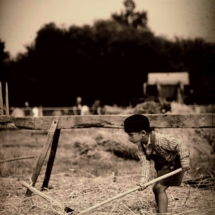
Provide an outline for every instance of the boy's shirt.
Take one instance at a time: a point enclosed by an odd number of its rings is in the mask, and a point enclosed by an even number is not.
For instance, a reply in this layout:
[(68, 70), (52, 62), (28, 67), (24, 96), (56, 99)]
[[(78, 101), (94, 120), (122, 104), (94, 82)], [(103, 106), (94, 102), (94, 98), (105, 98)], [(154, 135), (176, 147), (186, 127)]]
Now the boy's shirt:
[[(176, 157), (178, 155), (179, 155), (182, 167), (189, 166), (189, 152), (187, 148), (183, 142), (179, 139), (173, 137), (169, 135), (166, 135), (155, 132), (153, 132), (155, 136), (154, 145), (155, 152), (157, 153), (163, 157), (169, 162), (173, 161)], [(138, 146), (138, 155), (140, 160), (141, 172), (141, 183), (145, 183), (149, 180), (150, 170), (150, 160), (147, 159), (142, 149), (141, 143), (139, 143)], [(150, 155), (151, 152), (152, 154), (151, 134), (150, 136), (147, 145), (144, 146), (147, 155)]]

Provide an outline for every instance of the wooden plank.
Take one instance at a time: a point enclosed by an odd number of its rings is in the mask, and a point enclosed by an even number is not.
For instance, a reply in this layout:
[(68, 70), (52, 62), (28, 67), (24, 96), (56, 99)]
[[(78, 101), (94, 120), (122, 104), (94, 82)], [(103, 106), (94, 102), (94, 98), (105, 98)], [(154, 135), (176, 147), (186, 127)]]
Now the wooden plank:
[(58, 145), (58, 144), (60, 133), (61, 130), (59, 129), (58, 128), (55, 132), (53, 139), (53, 140), (50, 153), (49, 158), (46, 169), (45, 176), (42, 187), (42, 190), (44, 190), (44, 188), (48, 188), (48, 185), (52, 170), (55, 158)]
[[(40, 154), (37, 160), (36, 166), (35, 167), (33, 171), (33, 174), (31, 178), (32, 182), (32, 186), (35, 186), (36, 182), (40, 172), (46, 156), (52, 142), (54, 134), (55, 133), (58, 122), (58, 118), (54, 118), (52, 122), (49, 130), (48, 133), (47, 137)], [(32, 193), (31, 190), (27, 189), (26, 194), (26, 196), (31, 196)]]
[[(146, 114), (150, 121), (151, 127), (156, 128), (215, 128), (215, 114), (211, 113), (206, 114)], [(123, 123), (124, 119), (130, 115), (95, 115), (81, 116), (75, 115), (73, 116), (60, 116), (58, 125), (56, 129), (61, 129), (84, 128), (94, 127), (107, 128), (116, 128), (123, 129)], [(45, 116), (43, 117), (25, 117), (15, 118), (14, 123), (18, 128), (22, 128), (38, 130), (48, 130), (51, 123), (54, 117), (50, 116)]]

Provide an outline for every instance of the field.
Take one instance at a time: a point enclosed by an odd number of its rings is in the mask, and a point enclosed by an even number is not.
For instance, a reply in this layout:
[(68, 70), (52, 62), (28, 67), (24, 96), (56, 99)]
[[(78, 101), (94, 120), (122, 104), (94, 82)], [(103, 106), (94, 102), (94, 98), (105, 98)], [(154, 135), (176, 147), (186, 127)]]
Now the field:
[[(112, 197), (135, 187), (139, 181), (140, 175), (138, 159), (136, 154), (137, 148), (128, 141), (126, 136), (122, 130), (108, 129), (89, 128), (85, 129), (63, 130), (62, 129), (54, 165), (48, 189), (42, 192), (65, 206), (72, 208), (77, 213)], [(30, 178), (37, 158), (41, 150), (46, 137), (46, 132), (28, 130), (4, 129), (0, 131), (0, 161), (16, 157), (31, 156), (35, 158), (0, 163), (0, 199), (1, 203), (0, 208), (0, 214), (4, 215), (31, 214), (64, 214), (63, 209), (58, 206), (53, 202), (51, 203), (34, 194), (30, 197), (25, 197), (26, 188), (20, 183), (21, 180), (30, 183)], [(200, 214), (210, 215), (215, 214), (215, 206), (214, 165), (215, 157), (212, 145), (208, 138), (214, 134), (214, 129), (157, 129), (159, 132), (168, 133), (180, 138), (186, 142), (191, 154), (191, 169), (190, 174), (187, 174), (181, 187), (173, 187), (168, 189), (169, 205), (169, 214)], [(136, 191), (91, 211), (86, 213), (95, 215), (108, 214), (118, 215), (127, 214), (156, 214), (154, 203), (154, 198), (150, 185), (145, 191)], [(44, 178), (46, 160), (35, 186), (40, 191)], [(201, 178), (195, 186), (187, 183), (190, 179)], [(151, 179), (156, 178), (152, 163), (151, 175)], [(209, 176), (205, 179), (201, 176)], [(208, 134), (206, 138), (203, 134)]]

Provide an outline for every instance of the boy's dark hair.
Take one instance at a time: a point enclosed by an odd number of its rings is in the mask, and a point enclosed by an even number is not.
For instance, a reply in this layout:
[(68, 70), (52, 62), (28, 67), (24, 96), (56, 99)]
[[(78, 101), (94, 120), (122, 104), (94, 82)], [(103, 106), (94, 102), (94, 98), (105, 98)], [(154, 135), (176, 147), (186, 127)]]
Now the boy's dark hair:
[(144, 130), (147, 132), (151, 132), (150, 124), (148, 118), (146, 116), (139, 114), (135, 114), (130, 116), (124, 120), (124, 131), (128, 133), (134, 132), (138, 132)]

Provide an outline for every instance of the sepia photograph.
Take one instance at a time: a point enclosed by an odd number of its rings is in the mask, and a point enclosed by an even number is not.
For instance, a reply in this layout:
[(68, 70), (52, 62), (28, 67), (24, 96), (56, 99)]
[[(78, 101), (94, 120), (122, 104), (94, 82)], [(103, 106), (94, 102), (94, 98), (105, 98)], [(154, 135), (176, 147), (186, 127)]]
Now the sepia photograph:
[(6, 215), (82, 215), (215, 215), (215, 26), (215, 0), (0, 0), (0, 51), (1, 55), (0, 70), (0, 215)]

